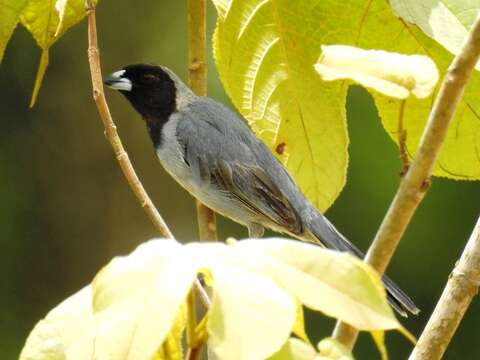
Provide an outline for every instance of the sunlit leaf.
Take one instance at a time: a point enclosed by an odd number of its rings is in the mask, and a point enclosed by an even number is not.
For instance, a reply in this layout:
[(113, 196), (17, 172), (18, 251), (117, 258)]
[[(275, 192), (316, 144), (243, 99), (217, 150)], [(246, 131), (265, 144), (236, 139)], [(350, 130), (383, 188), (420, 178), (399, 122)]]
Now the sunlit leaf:
[(0, 0), (0, 64), (2, 61), (5, 49), (10, 38), (20, 19), (20, 15), (27, 1), (28, 0)]
[(365, 86), (370, 87), (387, 96), (404, 99), (412, 94), (420, 99), (431, 95), (439, 77), (437, 68), (431, 59), (426, 56), (418, 55), (406, 55), (377, 50), (365, 50), (351, 46), (335, 45), (326, 46), (322, 45), (322, 53), (315, 67), (324, 80), (329, 81), (343, 79), (351, 79)]
[(145, 243), (129, 256), (115, 259), (96, 277), (93, 283), (94, 295), (94, 311), (99, 313), (96, 316), (107, 321), (114, 317), (123, 316), (126, 320), (125, 325), (112, 329), (109, 335), (97, 339), (96, 350), (99, 354), (110, 354), (114, 351), (114, 358), (118, 358), (135, 360), (150, 359), (164, 340), (174, 324), (177, 313), (193, 283), (197, 272), (196, 264), (192, 263), (187, 259), (182, 259), (181, 246), (177, 243), (167, 240)]
[[(325, 209), (334, 199), (343, 185), (345, 171), (347, 139), (343, 119), (346, 84), (342, 81), (335, 82), (336, 87), (324, 84), (317, 86), (309, 69), (320, 56), (320, 45), (343, 44), (368, 49), (381, 49), (390, 52), (427, 55), (434, 61), (443, 76), (453, 57), (439, 44), (424, 34), (420, 28), (396, 16), (386, 0), (374, 0), (366, 3), (357, 1), (310, 0), (256, 0), (214, 0), (219, 16), (214, 41), (215, 58), (222, 82), (237, 108), (248, 120), (258, 135), (273, 149), (283, 153), (280, 157), (305, 192), (321, 209)], [(433, 172), (437, 176), (468, 180), (480, 179), (480, 101), (478, 95), (480, 76), (476, 71), (469, 82)], [(476, 16), (479, 5), (455, 0), (445, 0), (440, 2), (427, 1), (425, 8), (429, 21), (436, 21), (431, 30), (440, 41), (440, 27), (447, 37), (458, 38), (457, 31), (449, 35), (449, 26), (441, 22), (445, 6), (466, 30)], [(415, 153), (433, 101), (411, 98), (405, 103), (404, 124), (407, 135), (407, 152), (411, 158)], [(397, 141), (399, 102), (373, 92), (383, 125), (393, 140)], [(415, 17), (421, 2), (405, 0), (402, 4), (415, 6), (410, 17)], [(416, 20), (422, 26), (428, 26), (425, 21)], [(309, 155), (314, 153), (315, 167)], [(294, 143), (284, 141), (293, 138)], [(315, 106), (309, 106), (311, 99)]]
[(305, 327), (304, 314), (303, 307), (301, 303), (297, 301), (297, 307), (296, 318), (292, 332), (298, 337), (302, 340), (308, 343), (309, 343), (309, 339), (306, 333)]
[[(93, 349), (86, 346), (76, 346), (76, 344), (81, 343), (90, 330), (94, 325), (94, 321), (92, 309), (92, 290), (90, 286), (83, 289), (67, 299), (51, 311), (50, 311), (46, 317), (37, 324), (30, 334), (18, 360), (69, 360), (73, 358), (72, 349), (77, 348), (78, 350), (77, 355), (80, 351), (85, 355)], [(77, 356), (76, 359), (81, 359), (81, 356)]]
[(278, 352), (267, 360), (318, 360), (316, 351), (311, 345), (300, 340), (295, 338), (290, 338)]
[(275, 283), (255, 274), (244, 271), (225, 268), (221, 271), (216, 271), (214, 277), (214, 295), (207, 326), (210, 335), (209, 344), (218, 358), (235, 360), (240, 359), (264, 359), (279, 349), (289, 336), (295, 320), (295, 304), (289, 295), (280, 289)]
[(63, 27), (64, 21), (65, 21), (66, 7), (69, 0), (57, 0), (55, 5), (55, 9), (57, 10), (59, 17), (59, 22), (56, 30), (54, 36), (58, 36)]
[(213, 0), (218, 12), (217, 25), (214, 36), (214, 55), (222, 83), (238, 110), (247, 120), (256, 133), (285, 165), (305, 194), (322, 210), (326, 210), (334, 201), (344, 186), (348, 159), (347, 147), (348, 143), (345, 115), (345, 105), (346, 87), (339, 83), (325, 83), (320, 80), (312, 66), (319, 57), (319, 45), (325, 37), (325, 23), (318, 20), (318, 7), (324, 0), (305, 1), (273, 0)]
[(315, 360), (353, 360), (353, 357), (350, 351), (342, 344), (336, 340), (332, 338), (326, 338), (321, 340), (317, 346), (319, 350), (320, 356)]
[(361, 330), (388, 329), (394, 329), (400, 326), (387, 302), (385, 291), (378, 276), (373, 269), (358, 259), (350, 255), (291, 240), (277, 239), (243, 240), (235, 246), (245, 249), (249, 253), (260, 253), (278, 260), (274, 266), (258, 269), (268, 273), (288, 292), (292, 294), (306, 306), (342, 320)]
[(442, 45), (453, 54), (457, 54), (460, 50), (473, 23), (480, 10), (480, 2), (473, 0), (468, 1), (462, 0), (422, 0), (421, 2), (414, 0), (390, 0), (390, 4), (397, 15), (403, 18), (406, 22), (415, 24), (427, 35)]
[(86, 13), (84, 0), (59, 0), (55, 1), (33, 0), (27, 0), (26, 4), (20, 16), (21, 23), (25, 26), (35, 39), (38, 45), (42, 50), (42, 55), (35, 83), (30, 106), (34, 105), (39, 90), (48, 64), (48, 50), (63, 33), (76, 24), (85, 17)]
[(399, 327), (388, 306), (377, 275), (358, 259), (292, 240), (277, 239), (234, 242), (231, 246), (215, 243), (192, 243), (182, 245), (172, 240), (153, 240), (141, 245), (130, 255), (113, 259), (95, 278), (92, 286), (62, 303), (35, 327), (27, 342), (22, 359), (57, 360), (112, 359), (141, 360), (178, 359), (182, 358), (180, 342), (185, 324), (185, 302), (198, 273), (209, 274), (213, 295), (207, 317), (196, 329), (197, 335), (207, 342), (213, 358), (235, 360), (262, 360), (276, 353), (287, 341), (293, 331), (302, 335), (303, 318), (298, 314), (299, 302), (330, 315), (339, 314), (340, 318), (362, 329), (382, 329)]

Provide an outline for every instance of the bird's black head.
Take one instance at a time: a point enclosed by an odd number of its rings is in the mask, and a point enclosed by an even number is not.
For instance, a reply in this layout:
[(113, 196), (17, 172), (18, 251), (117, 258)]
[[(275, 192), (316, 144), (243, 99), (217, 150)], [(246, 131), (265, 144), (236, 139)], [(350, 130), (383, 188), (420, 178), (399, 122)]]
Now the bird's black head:
[(162, 120), (165, 121), (176, 109), (176, 87), (174, 81), (168, 72), (159, 66), (140, 64), (136, 64), (127, 66), (121, 70), (114, 73), (107, 77), (104, 82), (108, 86), (113, 89), (119, 90), (130, 102), (135, 109), (148, 121)]

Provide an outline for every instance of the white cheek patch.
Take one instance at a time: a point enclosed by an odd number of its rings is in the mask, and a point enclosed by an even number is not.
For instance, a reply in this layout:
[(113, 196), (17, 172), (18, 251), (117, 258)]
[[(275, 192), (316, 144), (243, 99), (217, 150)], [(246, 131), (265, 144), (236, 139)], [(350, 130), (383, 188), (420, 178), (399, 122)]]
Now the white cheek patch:
[(117, 71), (111, 74), (111, 77), (114, 78), (120, 78), (124, 75), (125, 71), (126, 70), (120, 70), (118, 71)]
[(129, 79), (125, 78), (119, 78), (119, 79), (112, 83), (108, 85), (111, 88), (117, 90), (127, 91), (131, 91), (132, 89), (132, 83)]

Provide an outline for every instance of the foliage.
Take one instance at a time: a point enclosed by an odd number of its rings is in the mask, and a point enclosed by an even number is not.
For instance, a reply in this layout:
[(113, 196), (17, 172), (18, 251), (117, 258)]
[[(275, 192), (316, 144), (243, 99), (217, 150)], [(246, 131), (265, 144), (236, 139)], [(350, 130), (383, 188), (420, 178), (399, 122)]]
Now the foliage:
[[(198, 243), (182, 245), (172, 240), (161, 239), (148, 242), (138, 247), (131, 255), (114, 259), (95, 278), (92, 284), (63, 302), (38, 323), (29, 337), (20, 358), (22, 360), (83, 359), (88, 354), (94, 354), (99, 359), (174, 359), (180, 350), (178, 346), (185, 324), (184, 308), (187, 296), (198, 273), (204, 273), (213, 290), (212, 304), (207, 314), (206, 327), (209, 348), (221, 359), (264, 359), (279, 351), (299, 325), (303, 328), (303, 318), (297, 316), (297, 300), (306, 306), (346, 321), (360, 329), (369, 330), (401, 329), (389, 306), (379, 277), (369, 266), (354, 257), (292, 240), (279, 239), (245, 240), (230, 245)], [(318, 348), (330, 359), (337, 359), (338, 345), (323, 345)], [(282, 360), (291, 351), (298, 352), (298, 342), (294, 341), (275, 356)], [(165, 346), (158, 350), (166, 340), (174, 356), (166, 356)]]

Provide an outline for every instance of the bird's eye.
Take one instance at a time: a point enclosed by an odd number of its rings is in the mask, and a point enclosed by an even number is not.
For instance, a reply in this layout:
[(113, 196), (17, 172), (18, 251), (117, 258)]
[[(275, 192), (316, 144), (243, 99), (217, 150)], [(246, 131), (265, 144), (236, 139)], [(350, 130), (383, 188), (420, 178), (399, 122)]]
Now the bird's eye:
[(156, 81), (157, 79), (155, 75), (151, 74), (146, 74), (144, 75), (143, 75), (142, 79), (144, 83), (150, 84)]

